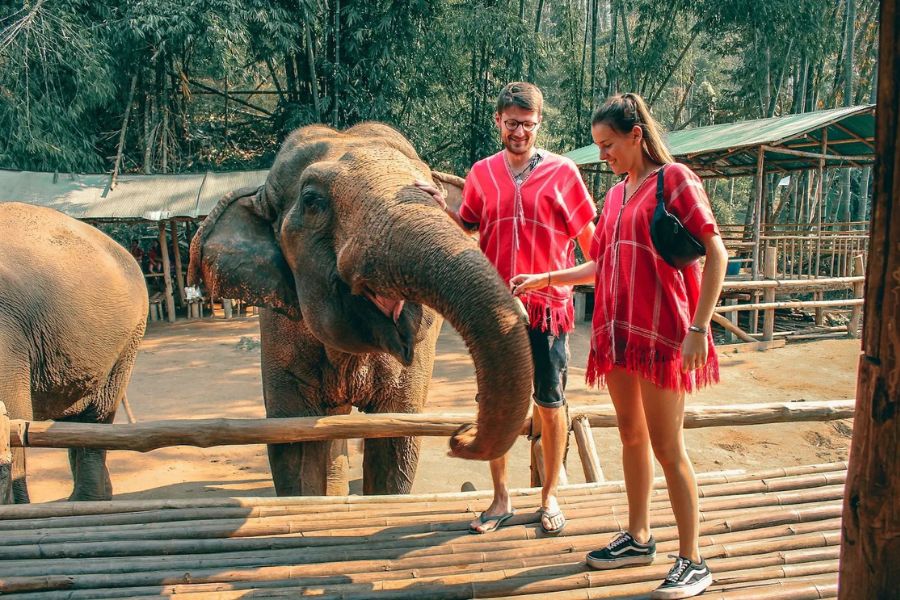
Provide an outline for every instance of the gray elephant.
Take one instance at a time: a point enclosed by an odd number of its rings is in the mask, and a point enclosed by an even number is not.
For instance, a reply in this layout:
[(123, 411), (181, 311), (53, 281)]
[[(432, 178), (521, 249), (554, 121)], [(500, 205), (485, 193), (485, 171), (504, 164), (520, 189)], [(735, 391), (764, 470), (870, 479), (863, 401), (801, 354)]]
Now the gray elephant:
[[(17, 203), (4, 203), (0, 205), (0, 397), (13, 419), (111, 423), (123, 398), (146, 323), (148, 300), (143, 276), (133, 257), (120, 245), (95, 228), (50, 209)], [(112, 488), (106, 464), (106, 450), (76, 448), (68, 451), (75, 486), (69, 500), (110, 500)], [(28, 503), (24, 449), (15, 448), (12, 473), (14, 502)]]
[[(529, 409), (532, 367), (527, 336), (508, 290), (478, 248), (413, 181), (439, 179), (459, 185), (460, 179), (432, 173), (403, 136), (385, 125), (366, 122), (341, 132), (322, 126), (309, 126), (293, 132), (283, 144), (263, 187), (233, 192), (221, 200), (201, 226), (191, 245), (190, 278), (196, 283), (202, 275), (214, 297), (239, 298), (264, 307), (260, 313), (262, 379), (266, 412), (269, 418), (347, 414), (353, 405), (365, 413), (416, 413), (422, 409), (427, 394), (442, 315), (463, 335), (475, 363), (479, 393), (477, 425), (464, 428), (451, 438), (451, 452), (463, 458), (490, 459), (502, 455), (515, 441)], [(270, 445), (268, 451), (275, 488), (279, 495), (346, 493), (346, 463), (340, 460), (340, 441)], [(408, 493), (413, 482), (419, 453), (418, 437), (365, 440), (363, 489), (365, 494)]]

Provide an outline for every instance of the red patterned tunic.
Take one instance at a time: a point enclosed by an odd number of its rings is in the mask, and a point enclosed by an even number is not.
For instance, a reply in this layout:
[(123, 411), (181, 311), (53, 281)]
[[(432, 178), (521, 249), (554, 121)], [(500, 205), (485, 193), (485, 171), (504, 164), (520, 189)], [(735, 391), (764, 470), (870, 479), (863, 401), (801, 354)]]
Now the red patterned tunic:
[[(459, 215), (462, 220), (479, 226), (479, 242), (481, 249), (506, 283), (515, 275), (523, 273), (540, 273), (574, 266), (574, 245), (572, 241), (596, 215), (596, 208), (574, 163), (566, 158), (543, 150), (543, 159), (522, 183), (517, 184), (502, 151), (476, 163), (466, 178)], [(529, 314), (530, 326), (541, 331), (550, 330), (554, 335), (572, 330), (574, 319), (571, 286), (552, 286), (525, 293), (520, 296)]]
[[(650, 238), (649, 225), (655, 208), (657, 173), (648, 177), (623, 207), (625, 179), (608, 191), (591, 247), (591, 256), (597, 263), (591, 349), (586, 377), (590, 384), (602, 384), (605, 376), (616, 365), (647, 379), (661, 388), (690, 391), (719, 380), (717, 356), (709, 334), (709, 356), (706, 366), (689, 373), (682, 373), (680, 348), (697, 306), (699, 297), (701, 268), (698, 263), (680, 271), (668, 265), (657, 253)], [(690, 233), (699, 239), (702, 233), (719, 232), (700, 178), (684, 165), (674, 163), (665, 166), (664, 189), (667, 209), (678, 217)]]

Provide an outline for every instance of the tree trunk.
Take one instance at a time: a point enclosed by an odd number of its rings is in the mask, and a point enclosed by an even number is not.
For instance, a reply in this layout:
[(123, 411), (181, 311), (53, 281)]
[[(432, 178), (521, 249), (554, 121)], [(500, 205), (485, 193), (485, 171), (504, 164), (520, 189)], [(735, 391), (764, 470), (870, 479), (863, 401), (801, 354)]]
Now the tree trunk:
[(322, 118), (319, 100), (319, 95), (318, 82), (315, 61), (315, 56), (310, 24), (308, 18), (304, 24), (305, 42), (307, 63), (308, 75), (310, 83), (310, 91), (313, 103), (314, 112), (317, 122), (321, 122)]
[[(844, 503), (841, 546), (839, 598), (894, 598), (900, 586), (900, 514), (896, 500), (900, 495), (900, 339), (897, 320), (900, 313), (900, 282), (892, 275), (900, 269), (900, 211), (896, 207), (900, 201), (900, 159), (895, 142), (900, 132), (900, 95), (892, 81), (879, 86), (876, 133), (875, 201), (873, 209), (866, 291), (863, 355), (860, 360), (855, 419)], [(897, 0), (881, 0), (879, 73), (894, 73), (898, 67), (900, 14), (897, 10)]]

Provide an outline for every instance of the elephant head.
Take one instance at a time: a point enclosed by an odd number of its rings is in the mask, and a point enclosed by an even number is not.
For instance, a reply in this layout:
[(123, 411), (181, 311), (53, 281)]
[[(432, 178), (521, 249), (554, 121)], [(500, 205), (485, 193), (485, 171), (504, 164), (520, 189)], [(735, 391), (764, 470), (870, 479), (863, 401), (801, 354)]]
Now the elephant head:
[(214, 297), (234, 297), (277, 310), (302, 323), (326, 348), (347, 353), (385, 353), (410, 366), (422, 333), (436, 318), (430, 307), (445, 317), (467, 342), (476, 369), (479, 398), (477, 426), (465, 428), (451, 438), (451, 453), (464, 458), (491, 459), (506, 453), (520, 432), (530, 404), (532, 369), (527, 335), (508, 290), (478, 248), (438, 207), (431, 197), (414, 186), (415, 179), (448, 185), (451, 198), (459, 196), (461, 179), (432, 172), (402, 135), (383, 124), (365, 123), (340, 132), (323, 126), (309, 126), (293, 132), (283, 145), (262, 188), (240, 190), (223, 198), (201, 227), (191, 245), (191, 280), (197, 281), (201, 274)]

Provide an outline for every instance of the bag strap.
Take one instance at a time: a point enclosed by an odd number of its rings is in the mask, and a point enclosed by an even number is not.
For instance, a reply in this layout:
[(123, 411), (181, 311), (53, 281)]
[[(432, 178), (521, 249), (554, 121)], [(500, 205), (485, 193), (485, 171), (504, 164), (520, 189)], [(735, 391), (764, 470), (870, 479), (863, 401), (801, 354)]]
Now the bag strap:
[(659, 168), (658, 173), (657, 182), (656, 197), (658, 205), (662, 205), (665, 210), (664, 187), (664, 174), (665, 164)]

